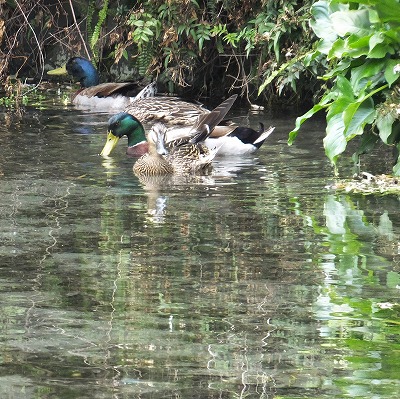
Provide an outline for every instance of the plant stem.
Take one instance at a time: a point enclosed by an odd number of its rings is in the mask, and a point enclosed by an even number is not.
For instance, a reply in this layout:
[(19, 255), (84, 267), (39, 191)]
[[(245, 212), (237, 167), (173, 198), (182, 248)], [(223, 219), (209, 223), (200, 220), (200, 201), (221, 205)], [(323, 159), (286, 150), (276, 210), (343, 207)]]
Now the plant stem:
[(78, 33), (80, 37), (86, 53), (89, 60), (91, 60), (91, 57), (89, 52), (82, 34), (78, 24), (76, 18), (72, 2), (72, 0), (69, 0), (69, 2), (75, 26), (76, 26)]

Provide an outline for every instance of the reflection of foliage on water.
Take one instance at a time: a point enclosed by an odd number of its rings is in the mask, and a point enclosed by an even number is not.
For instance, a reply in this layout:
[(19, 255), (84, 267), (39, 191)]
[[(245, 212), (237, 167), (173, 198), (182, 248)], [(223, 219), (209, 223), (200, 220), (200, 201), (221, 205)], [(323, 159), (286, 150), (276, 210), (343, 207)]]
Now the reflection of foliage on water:
[[(35, 383), (37, 396), (81, 397), (199, 397), (203, 398), (296, 396), (316, 397), (349, 390), (353, 381), (360, 383), (357, 366), (386, 353), (382, 363), (391, 371), (396, 367), (394, 330), (396, 269), (389, 270), (383, 258), (395, 254), (397, 215), (369, 198), (327, 196), (320, 182), (319, 165), (306, 171), (252, 162), (237, 172), (239, 177), (216, 178), (190, 185), (175, 185), (148, 193), (133, 176), (131, 162), (124, 154), (106, 162), (86, 154), (101, 147), (103, 135), (93, 138), (88, 113), (77, 120), (74, 114), (74, 127), (64, 132), (63, 116), (46, 118), (46, 127), (61, 126), (55, 135), (33, 119), (18, 122), (28, 133), (5, 141), (9, 149), (0, 155), (3, 202), (13, 204), (13, 197), (5, 192), (17, 194), (18, 207), (12, 215), (15, 223), (26, 235), (27, 244), (20, 240), (23, 255), (3, 252), (0, 273), (2, 310), (1, 337), (6, 343), (2, 349), (2, 372), (20, 376), (15, 384), (25, 388)], [(18, 150), (27, 143), (35, 155), (27, 160), (26, 152)], [(376, 370), (382, 389), (389, 391), (382, 374)], [(7, 228), (9, 211), (6, 205), (2, 213)], [(60, 146), (68, 156), (67, 160), (58, 156)], [(70, 145), (71, 135), (83, 145)], [(286, 164), (289, 155), (285, 152), (279, 165)], [(366, 216), (359, 209), (377, 209)], [(391, 282), (384, 292), (381, 287), (386, 280)]]
[[(313, 220), (311, 224), (315, 232), (325, 235), (323, 241), (328, 251), (321, 254), (320, 262), (325, 278), (314, 306), (316, 318), (321, 321), (320, 334), (325, 340), (324, 349), (332, 353), (335, 371), (338, 375), (331, 381), (348, 395), (355, 397), (364, 397), (370, 393), (395, 395), (398, 390), (398, 370), (400, 365), (397, 354), (400, 333), (398, 291), (400, 287), (400, 275), (391, 262), (398, 257), (398, 235), (394, 232), (393, 223), (387, 211), (379, 208), (374, 215), (367, 217), (352, 197), (328, 195), (325, 202), (324, 213), (325, 219), (325, 227)], [(379, 385), (372, 386), (367, 382), (374, 379), (382, 381)], [(349, 371), (356, 370), (351, 377), (347, 373), (341, 378), (340, 371)], [(385, 253), (385, 257), (381, 256), (380, 252)]]
[[(315, 387), (321, 384), (318, 370), (313, 371), (315, 353), (312, 342), (304, 342), (312, 314), (308, 305), (315, 300), (304, 283), (316, 285), (322, 276), (315, 276), (315, 264), (304, 267), (310, 253), (304, 253), (304, 246), (296, 241), (302, 217), (291, 214), (278, 215), (275, 200), (268, 205), (268, 194), (260, 188), (256, 193), (251, 191), (245, 196), (234, 196), (236, 186), (215, 187), (199, 186), (168, 189), (167, 204), (162, 224), (148, 221), (146, 196), (118, 198), (110, 195), (104, 203), (103, 224), (104, 240), (101, 244), (104, 251), (110, 254), (110, 262), (115, 263), (114, 253), (119, 246), (127, 256), (130, 252), (130, 263), (122, 265), (123, 270), (120, 282), (124, 285), (117, 299), (118, 306), (124, 306), (127, 325), (136, 324), (134, 335), (136, 358), (148, 359), (179, 378), (184, 376), (175, 368), (188, 367), (197, 369), (214, 390), (223, 392), (232, 390), (238, 383), (245, 394), (254, 394), (259, 390), (269, 392), (289, 385)], [(151, 331), (155, 322), (169, 334), (164, 338)], [(135, 363), (144, 375), (150, 372), (144, 363)], [(291, 369), (291, 374), (285, 377), (274, 367)], [(305, 369), (314, 376), (305, 378), (300, 370)], [(289, 246), (293, 248), (289, 256), (285, 249)]]

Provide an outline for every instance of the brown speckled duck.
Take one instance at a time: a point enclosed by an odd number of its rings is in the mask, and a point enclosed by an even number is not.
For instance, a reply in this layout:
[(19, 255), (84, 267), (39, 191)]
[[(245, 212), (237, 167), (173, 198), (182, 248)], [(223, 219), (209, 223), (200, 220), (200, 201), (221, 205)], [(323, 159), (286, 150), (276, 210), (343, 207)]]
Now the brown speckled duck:
[[(212, 161), (218, 151), (218, 147), (210, 150), (204, 143), (216, 126), (220, 123), (232, 106), (238, 95), (233, 95), (226, 100), (210, 112), (199, 117), (195, 124), (187, 130), (187, 133), (174, 140), (166, 142), (165, 140), (168, 130), (166, 126), (160, 123), (155, 124), (148, 134), (148, 152), (138, 159), (133, 167), (134, 172), (139, 176), (151, 176), (173, 174), (181, 175), (190, 174), (208, 174), (211, 168)], [(138, 120), (136, 129), (145, 130)]]
[[(128, 156), (139, 157), (148, 151), (149, 146), (142, 123), (161, 122), (168, 127), (165, 140), (167, 142), (186, 135), (189, 127), (193, 125), (199, 118), (211, 112), (199, 105), (186, 102), (173, 97), (150, 97), (137, 100), (127, 108), (127, 112), (116, 114), (109, 119), (107, 139), (101, 154), (107, 156), (111, 154), (121, 137), (128, 136), (127, 151)], [(274, 127), (270, 127), (266, 130), (261, 122), (259, 130), (255, 130), (249, 127), (233, 125), (219, 125), (215, 127), (206, 143), (210, 148), (221, 147), (218, 153), (220, 155), (241, 155), (253, 153), (258, 150), (270, 134), (274, 131)]]

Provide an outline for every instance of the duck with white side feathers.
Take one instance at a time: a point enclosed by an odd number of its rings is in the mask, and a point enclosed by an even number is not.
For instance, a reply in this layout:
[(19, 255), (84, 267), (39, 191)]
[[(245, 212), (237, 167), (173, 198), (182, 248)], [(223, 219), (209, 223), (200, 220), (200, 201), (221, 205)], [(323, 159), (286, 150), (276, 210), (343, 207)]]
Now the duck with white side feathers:
[(107, 111), (110, 110), (123, 110), (134, 101), (140, 98), (151, 97), (156, 94), (156, 83), (151, 83), (134, 96), (129, 95), (138, 91), (138, 87), (137, 83), (131, 82), (112, 82), (99, 84), (99, 76), (97, 70), (89, 60), (81, 57), (71, 57), (65, 65), (59, 68), (48, 71), (47, 75), (69, 75), (81, 83), (81, 89), (73, 95), (72, 102), (80, 108), (88, 108)]
[[(219, 148), (218, 155), (223, 155), (227, 156), (234, 155), (245, 155), (255, 153), (275, 129), (275, 127), (269, 127), (266, 131), (263, 123), (260, 123), (259, 130), (255, 130), (249, 127), (233, 125), (223, 126), (225, 125), (217, 125), (205, 143), (210, 149), (217, 147)], [(175, 128), (167, 131), (167, 140), (171, 140), (183, 136), (187, 130), (187, 128)]]
[[(186, 136), (190, 120), (193, 125), (199, 117), (206, 115), (211, 112), (201, 106), (175, 99), (171, 104), (175, 104), (174, 110), (163, 112), (160, 103), (160, 112), (151, 114), (144, 105), (141, 109), (140, 105), (153, 103), (157, 103), (158, 96), (153, 98), (142, 99), (128, 109), (133, 112), (133, 106), (137, 104), (136, 108), (141, 118), (135, 116), (130, 112), (125, 112), (119, 113), (110, 118), (108, 122), (108, 130), (107, 139), (101, 154), (107, 156), (112, 152), (121, 137), (126, 136), (128, 137), (126, 154), (129, 156), (138, 157), (148, 152), (149, 146), (142, 123), (156, 121), (160, 121), (168, 127), (165, 139), (166, 143)], [(210, 136), (204, 143), (210, 148), (219, 147), (218, 155), (244, 155), (253, 153), (259, 149), (264, 142), (274, 130), (273, 126), (264, 131), (264, 125), (260, 123), (260, 129), (257, 131), (252, 128), (234, 125), (221, 125), (215, 126)], [(174, 119), (169, 116), (174, 114)]]

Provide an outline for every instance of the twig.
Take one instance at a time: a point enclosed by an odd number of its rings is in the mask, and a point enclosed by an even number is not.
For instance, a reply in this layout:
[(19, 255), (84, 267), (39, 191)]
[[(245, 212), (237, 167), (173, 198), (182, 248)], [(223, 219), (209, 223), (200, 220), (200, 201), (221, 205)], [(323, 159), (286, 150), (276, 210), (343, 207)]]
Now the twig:
[(87, 55), (88, 59), (91, 60), (91, 57), (89, 52), (82, 34), (77, 22), (74, 10), (72, 3), (72, 0), (69, 0), (70, 7), (71, 9), (72, 15), (74, 22), (75, 25), (82, 42)]
[(32, 32), (38, 47), (41, 67), (41, 74), (39, 82), (32, 88), (25, 92), (24, 95), (36, 89), (40, 84), (43, 78), (44, 72), (44, 56), (41, 48), (40, 43), (34, 30), (32, 26), (29, 22), (27, 17), (17, 0), (14, 1), (17, 5), (19, 9), (27, 24)]

